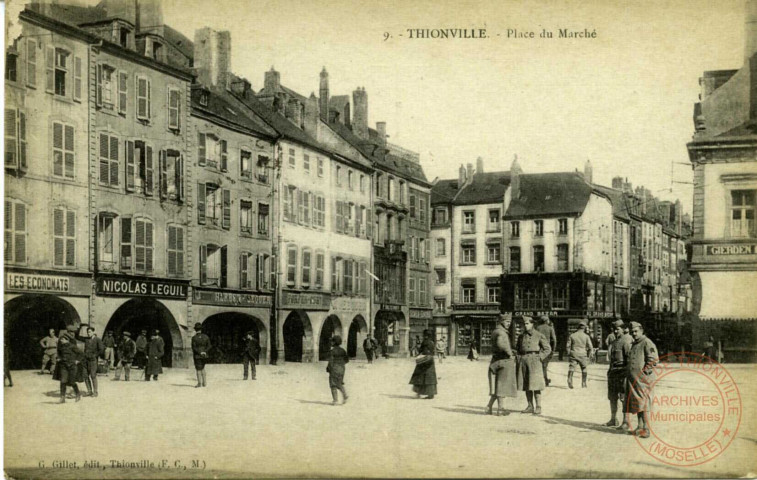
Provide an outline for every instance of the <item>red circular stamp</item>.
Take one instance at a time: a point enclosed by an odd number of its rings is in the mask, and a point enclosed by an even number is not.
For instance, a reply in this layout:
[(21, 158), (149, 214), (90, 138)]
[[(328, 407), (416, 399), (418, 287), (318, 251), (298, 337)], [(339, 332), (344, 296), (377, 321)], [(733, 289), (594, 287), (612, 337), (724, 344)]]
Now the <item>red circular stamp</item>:
[[(686, 352), (663, 355), (655, 365), (644, 368), (647, 374), (635, 379), (629, 387), (628, 401), (629, 411), (633, 414), (645, 409), (647, 435), (634, 435), (637, 442), (647, 454), (668, 465), (688, 467), (709, 462), (726, 450), (735, 437), (740, 425), (742, 416), (742, 402), (738, 386), (728, 370), (714, 360), (700, 354)], [(639, 407), (638, 394), (632, 394), (633, 390), (645, 392), (644, 407)]]

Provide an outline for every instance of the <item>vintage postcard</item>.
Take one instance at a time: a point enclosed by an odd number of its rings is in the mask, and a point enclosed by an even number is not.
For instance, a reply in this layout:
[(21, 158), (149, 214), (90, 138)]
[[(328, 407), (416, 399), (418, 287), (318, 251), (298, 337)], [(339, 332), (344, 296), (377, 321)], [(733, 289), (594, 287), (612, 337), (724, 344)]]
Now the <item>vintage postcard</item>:
[(686, 478), (755, 477), (757, 464), (757, 0), (611, 1), (465, 1), (11, 0), (5, 4), (3, 152), (4, 474), (13, 479), (394, 478)]

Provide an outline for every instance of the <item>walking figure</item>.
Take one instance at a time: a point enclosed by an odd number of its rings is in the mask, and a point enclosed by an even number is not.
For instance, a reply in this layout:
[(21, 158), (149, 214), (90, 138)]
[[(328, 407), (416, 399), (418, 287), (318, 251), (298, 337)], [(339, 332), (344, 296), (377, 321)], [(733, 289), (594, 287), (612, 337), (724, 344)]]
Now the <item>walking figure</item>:
[(206, 387), (206, 378), (205, 365), (208, 358), (208, 352), (211, 347), (211, 343), (209, 337), (202, 332), (202, 323), (195, 323), (194, 328), (197, 333), (192, 338), (191, 343), (197, 379), (197, 384), (194, 388), (202, 387)]
[(85, 341), (84, 351), (85, 363), (85, 382), (88, 392), (88, 396), (98, 397), (97, 369), (98, 365), (98, 359), (104, 354), (105, 347), (100, 338), (96, 335), (94, 327), (90, 326), (87, 329), (88, 337)]
[(631, 347), (633, 341), (632, 337), (624, 332), (624, 325), (622, 320), (617, 320), (612, 323), (613, 331), (608, 337), (608, 358), (610, 365), (607, 374), (608, 398), (610, 403), (611, 419), (606, 424), (606, 426), (618, 426), (617, 418), (618, 402), (619, 400), (623, 409), (623, 418), (620, 429), (628, 429), (628, 410), (626, 392), (626, 380), (627, 360)]
[(556, 333), (552, 324), (548, 316), (545, 315), (540, 317), (540, 324), (535, 328), (548, 339), (550, 345), (551, 353), (542, 361), (543, 369), (543, 374), (546, 386), (549, 386), (551, 382), (548, 375), (548, 366), (552, 358), (557, 346), (557, 342)]
[(123, 337), (119, 345), (119, 359), (115, 373), (115, 379), (116, 381), (120, 380), (121, 369), (123, 368), (125, 377), (124, 376), (125, 381), (130, 381), (130, 369), (136, 353), (136, 343), (131, 338), (130, 332), (124, 330)]
[(243, 352), (243, 367), (244, 365), (243, 379), (247, 381), (248, 375), (248, 364), (250, 367), (251, 380), (256, 380), (256, 365), (261, 349), (258, 341), (255, 337), (255, 332), (252, 331), (248, 331), (245, 338), (245, 348)]
[(579, 329), (571, 335), (568, 339), (566, 348), (569, 353), (570, 365), (569, 363), (568, 382), (569, 389), (573, 389), (573, 376), (577, 365), (580, 365), (582, 376), (582, 388), (587, 388), (587, 379), (588, 375), (587, 368), (589, 364), (589, 360), (593, 353), (593, 345), (590, 337), (586, 332), (588, 325), (587, 320), (582, 319), (579, 324)]
[(335, 335), (331, 339), (332, 348), (329, 353), (329, 358), (326, 371), (329, 373), (329, 383), (332, 395), (332, 405), (338, 405), (338, 392), (341, 391), (343, 398), (343, 404), (346, 403), (349, 397), (344, 386), (344, 378), (346, 365), (349, 361), (347, 353), (341, 346), (342, 340), (339, 335)]
[(163, 373), (162, 366), (162, 359), (164, 355), (164, 341), (160, 336), (160, 331), (156, 329), (147, 347), (147, 356), (148, 354), (147, 365), (145, 368), (145, 381), (150, 381), (150, 377), (157, 382), (158, 379), (158, 375)]
[(517, 352), (519, 356), (518, 373), (518, 383), (519, 389), (525, 391), (528, 404), (527, 408), (521, 413), (532, 413), (536, 415), (541, 415), (541, 392), (546, 386), (543, 375), (542, 360), (548, 356), (551, 351), (548, 340), (533, 327), (533, 319), (525, 315), (522, 319), (524, 329), (517, 341)]
[(40, 374), (44, 374), (46, 371), (45, 367), (50, 363), (50, 368), (49, 373), (53, 373), (56, 368), (57, 361), (58, 339), (55, 334), (55, 329), (50, 328), (48, 336), (41, 339), (40, 344), (43, 349), (43, 356)]

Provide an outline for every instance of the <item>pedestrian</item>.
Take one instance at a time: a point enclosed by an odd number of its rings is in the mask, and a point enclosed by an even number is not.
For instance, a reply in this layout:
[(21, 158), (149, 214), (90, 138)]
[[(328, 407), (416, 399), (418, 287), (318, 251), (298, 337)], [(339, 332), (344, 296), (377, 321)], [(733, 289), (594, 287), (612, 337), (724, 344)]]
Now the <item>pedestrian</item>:
[(251, 380), (256, 380), (256, 366), (261, 349), (261, 348), (257, 339), (254, 331), (248, 331), (244, 340), (244, 344), (245, 348), (242, 355), (244, 368), (243, 375), (243, 379), (247, 381), (248, 375), (248, 364), (250, 367), (250, 376)]
[(69, 325), (66, 332), (61, 335), (58, 342), (58, 367), (52, 378), (59, 380), (60, 384), (60, 398), (59, 403), (65, 403), (67, 386), (71, 386), (76, 396), (76, 402), (81, 401), (81, 394), (77, 384), (78, 381), (83, 381), (83, 371), (80, 367), (83, 357), (83, 351), (78, 347), (75, 336), (75, 332), (77, 328), (75, 325)]
[(467, 358), (471, 361), (478, 361), (479, 357), (479, 356), (478, 352), (476, 348), (475, 341), (471, 340), (469, 347), (469, 350)]
[(409, 383), (413, 385), (413, 390), (419, 399), (423, 394), (428, 399), (433, 399), (437, 392), (437, 379), (434, 362), (435, 346), (432, 338), (432, 330), (426, 329), (423, 333), (423, 340), (421, 344), (421, 350), (419, 355), (416, 359), (416, 365)]
[(413, 356), (417, 356), (420, 352), (421, 346), (421, 340), (420, 336), (416, 335), (415, 340)]
[(610, 403), (611, 419), (606, 424), (606, 426), (618, 426), (617, 418), (618, 402), (620, 400), (623, 410), (623, 418), (620, 428), (628, 429), (628, 411), (625, 392), (626, 392), (626, 378), (627, 360), (633, 340), (631, 336), (624, 333), (623, 330), (624, 322), (621, 320), (617, 320), (612, 323), (613, 332), (607, 337), (609, 367), (607, 374), (608, 398)]
[(147, 346), (148, 342), (147, 337), (147, 330), (143, 329), (136, 339), (136, 353), (134, 359), (134, 366), (138, 369), (145, 368), (147, 363)]
[[(7, 379), (9, 383), (8, 387), (13, 387), (13, 382), (9, 365), (10, 357), (10, 352), (8, 344), (6, 340), (4, 347), (4, 379)], [(6, 338), (7, 341), (7, 335)]]
[(628, 355), (627, 366), (627, 384), (628, 390), (627, 397), (629, 414), (636, 413), (638, 418), (637, 428), (633, 433), (642, 438), (650, 437), (648, 419), (648, 413), (651, 409), (651, 401), (653, 384), (656, 379), (654, 368), (659, 360), (656, 346), (650, 339), (645, 336), (642, 325), (637, 322), (630, 322), (631, 334), (633, 341)]
[(43, 356), (40, 374), (47, 373), (45, 368), (49, 362), (50, 364), (50, 369), (48, 373), (52, 373), (55, 371), (57, 360), (57, 353), (58, 339), (55, 334), (55, 329), (51, 328), (50, 327), (48, 336), (41, 339), (39, 343), (43, 350)]
[(338, 405), (338, 392), (341, 391), (343, 398), (343, 404), (345, 404), (349, 398), (344, 385), (344, 378), (346, 365), (349, 361), (347, 353), (341, 346), (342, 340), (338, 334), (331, 338), (332, 347), (329, 353), (329, 357), (326, 371), (329, 373), (329, 383), (332, 395), (332, 405)]
[(118, 348), (119, 358), (115, 373), (115, 379), (116, 381), (120, 380), (121, 369), (123, 368), (125, 376), (125, 381), (129, 381), (130, 377), (130, 369), (136, 353), (136, 344), (131, 338), (131, 333), (125, 330)]
[(377, 339), (375, 337), (371, 337), (371, 342), (373, 347), (374, 357), (377, 361), (379, 359), (379, 355), (378, 353), (380, 349), (382, 350), (384, 354), (386, 353), (385, 340), (380, 344), (379, 343)]
[(578, 330), (569, 336), (566, 349), (569, 355), (568, 387), (573, 390), (573, 376), (577, 365), (580, 365), (582, 376), (582, 388), (587, 388), (587, 379), (588, 375), (587, 368), (591, 357), (593, 353), (593, 345), (591, 339), (586, 332), (588, 325), (587, 319), (582, 319), (579, 324)]
[(164, 341), (160, 336), (160, 331), (155, 329), (150, 341), (147, 346), (147, 364), (145, 368), (145, 381), (150, 381), (151, 378), (156, 381), (158, 380), (158, 375), (163, 373), (162, 366), (162, 359), (164, 355)]
[(707, 341), (704, 342), (704, 355), (712, 361), (718, 361), (716, 344), (715, 340), (713, 336), (709, 336)]
[(207, 387), (206, 378), (205, 365), (208, 358), (208, 353), (211, 347), (211, 343), (209, 337), (202, 332), (202, 323), (195, 323), (194, 328), (197, 333), (192, 338), (191, 342), (197, 379), (197, 384), (194, 388)]
[(549, 386), (551, 382), (548, 375), (548, 366), (552, 358), (557, 346), (557, 339), (555, 330), (548, 316), (544, 315), (540, 317), (540, 324), (535, 328), (547, 338), (550, 345), (551, 353), (542, 361), (543, 374), (545, 381), (545, 385)]
[(98, 397), (98, 392), (97, 374), (98, 360), (104, 353), (105, 349), (103, 341), (97, 336), (94, 327), (90, 326), (87, 329), (88, 338), (84, 341), (85, 375), (85, 382), (89, 396)]
[(437, 358), (438, 359), (440, 364), (441, 364), (444, 358), (445, 344), (445, 343), (442, 337), (440, 337), (437, 341), (435, 347)]
[(369, 334), (366, 338), (363, 343), (363, 347), (368, 363), (371, 364), (373, 363), (373, 358), (375, 350), (375, 341), (371, 335)]
[(504, 397), (517, 397), (517, 386), (515, 356), (511, 347), (509, 333), (512, 320), (511, 315), (500, 314), (497, 325), (491, 335), (491, 341), (493, 352), (491, 361), (488, 369), (489, 391), (490, 398), (485, 412), (491, 416), (493, 405), (496, 399), (498, 405), (497, 416), (505, 414), (504, 407)]
[(104, 358), (110, 370), (114, 369), (115, 363), (115, 348), (116, 344), (114, 336), (112, 331), (107, 331), (103, 340), (104, 348), (105, 346), (104, 354)]
[(551, 351), (548, 340), (534, 328), (532, 317), (524, 316), (522, 320), (524, 330), (518, 338), (516, 345), (516, 350), (519, 357), (517, 370), (519, 390), (525, 391), (528, 404), (527, 408), (521, 413), (532, 413), (536, 415), (541, 415), (541, 392), (546, 386), (543, 374), (542, 361)]

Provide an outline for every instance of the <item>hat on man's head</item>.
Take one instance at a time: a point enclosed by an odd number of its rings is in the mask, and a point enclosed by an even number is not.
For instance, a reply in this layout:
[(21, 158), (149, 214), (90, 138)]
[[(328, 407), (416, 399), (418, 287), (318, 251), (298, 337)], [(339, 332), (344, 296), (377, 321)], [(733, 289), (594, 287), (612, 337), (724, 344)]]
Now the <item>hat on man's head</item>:
[(539, 317), (542, 323), (548, 323), (550, 321), (549, 316), (545, 315), (542, 315)]
[(635, 321), (631, 321), (629, 326), (630, 326), (631, 329), (638, 327), (643, 329), (643, 327), (641, 324), (641, 323)]
[(533, 318), (529, 316), (524, 315), (522, 316), (521, 317), (521, 322), (525, 322), (527, 320), (533, 323)]
[(66, 331), (71, 332), (77, 332), (79, 328), (78, 327), (77, 325), (71, 324), (66, 326)]
[(155, 329), (154, 331), (154, 335), (160, 335), (160, 331), (159, 329)]
[(619, 319), (612, 322), (611, 325), (613, 328), (618, 327), (623, 327), (624, 323), (623, 320), (622, 320)]
[(122, 334), (125, 336), (130, 337), (131, 335), (132, 334), (128, 331), (124, 331)]
[(194, 329), (197, 330), (201, 330), (202, 328), (202, 324), (198, 322), (196, 324), (195, 322)]
[(142, 333), (144, 334), (148, 332), (147, 331), (146, 329), (142, 329), (141, 332)]
[(255, 332), (251, 330), (246, 333), (247, 336), (251, 336), (253, 337), (255, 336)]
[(580, 326), (588, 327), (588, 321), (585, 319), (581, 319), (579, 323), (579, 327)]

